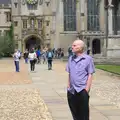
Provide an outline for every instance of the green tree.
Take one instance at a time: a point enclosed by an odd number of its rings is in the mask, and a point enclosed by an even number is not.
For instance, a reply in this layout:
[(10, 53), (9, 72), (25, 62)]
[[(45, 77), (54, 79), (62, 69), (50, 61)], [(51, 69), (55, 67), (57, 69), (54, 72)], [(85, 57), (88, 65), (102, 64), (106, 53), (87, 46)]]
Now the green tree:
[(11, 24), (10, 29), (8, 36), (8, 40), (9, 38), (8, 42), (9, 40), (8, 45), (11, 52), (14, 52), (15, 46), (14, 33), (14, 28), (13, 24)]
[(14, 35), (14, 29), (13, 24), (11, 24), (10, 29), (4, 36), (0, 36), (0, 56), (4, 55), (6, 57), (10, 57), (12, 53), (13, 53), (15, 48)]
[(0, 36), (0, 59), (3, 55), (4, 57), (4, 50), (6, 45), (5, 44), (4, 40), (4, 36)]

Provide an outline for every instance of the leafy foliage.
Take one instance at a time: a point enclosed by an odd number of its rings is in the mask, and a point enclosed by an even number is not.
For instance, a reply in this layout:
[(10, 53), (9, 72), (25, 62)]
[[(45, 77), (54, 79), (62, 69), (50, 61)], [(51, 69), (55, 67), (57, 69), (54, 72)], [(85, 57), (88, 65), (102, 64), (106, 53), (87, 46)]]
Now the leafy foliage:
[(9, 32), (5, 35), (4, 36), (0, 36), (0, 57), (4, 56), (5, 57), (10, 57), (11, 55), (14, 51), (15, 46), (14, 37), (14, 31), (13, 24), (11, 24)]

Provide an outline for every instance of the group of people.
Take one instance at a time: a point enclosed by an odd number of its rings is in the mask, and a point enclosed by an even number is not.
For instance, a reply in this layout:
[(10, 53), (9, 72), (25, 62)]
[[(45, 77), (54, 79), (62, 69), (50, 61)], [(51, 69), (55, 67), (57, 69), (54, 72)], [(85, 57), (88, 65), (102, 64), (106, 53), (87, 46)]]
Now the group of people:
[(53, 49), (54, 57), (54, 58), (59, 59), (64, 57), (64, 49), (63, 48), (59, 48), (57, 49)]
[[(48, 70), (51, 70), (52, 68), (52, 63), (54, 55), (51, 49), (50, 48), (46, 50), (47, 49), (43, 49), (42, 53), (40, 50), (40, 49), (35, 50), (34, 48), (30, 49), (29, 51), (27, 50), (24, 52), (23, 57), (25, 61), (26, 65), (29, 61), (30, 65), (30, 70), (33, 71), (35, 70), (35, 64), (37, 64), (41, 63), (41, 59), (43, 59), (43, 64), (46, 63), (47, 64), (48, 62)], [(16, 72), (20, 72), (19, 65), (19, 61), (22, 55), (19, 51), (19, 50), (16, 49), (14, 54), (13, 55), (15, 64)]]

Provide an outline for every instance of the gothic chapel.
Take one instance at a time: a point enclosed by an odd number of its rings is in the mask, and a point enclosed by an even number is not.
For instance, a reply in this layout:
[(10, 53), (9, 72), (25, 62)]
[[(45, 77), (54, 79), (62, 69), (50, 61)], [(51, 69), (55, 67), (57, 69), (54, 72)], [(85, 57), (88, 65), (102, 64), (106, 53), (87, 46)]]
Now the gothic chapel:
[(42, 48), (46, 46), (49, 46), (53, 48), (63, 48), (66, 56), (68, 48), (74, 40), (79, 38), (85, 41), (86, 45), (90, 49), (90, 53), (94, 56), (113, 58), (120, 58), (120, 4), (120, 0), (0, 0), (0, 35), (7, 34), (12, 22), (14, 26), (14, 35), (16, 43), (16, 47), (22, 51), (26, 49), (30, 49), (32, 47), (39, 46)]

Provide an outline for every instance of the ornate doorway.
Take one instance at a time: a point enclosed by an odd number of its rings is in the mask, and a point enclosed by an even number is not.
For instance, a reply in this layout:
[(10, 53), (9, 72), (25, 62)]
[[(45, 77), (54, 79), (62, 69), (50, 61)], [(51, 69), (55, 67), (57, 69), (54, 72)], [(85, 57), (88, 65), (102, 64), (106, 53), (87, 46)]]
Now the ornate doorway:
[(101, 52), (101, 44), (100, 39), (94, 39), (92, 42), (92, 53), (95, 54), (100, 54)]
[(24, 45), (26, 50), (27, 48), (29, 50), (33, 48), (38, 49), (39, 48), (40, 50), (41, 46), (41, 41), (38, 37), (34, 36), (32, 36), (28, 37), (25, 41), (25, 45)]

